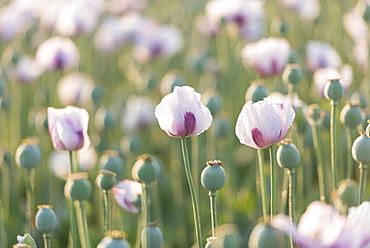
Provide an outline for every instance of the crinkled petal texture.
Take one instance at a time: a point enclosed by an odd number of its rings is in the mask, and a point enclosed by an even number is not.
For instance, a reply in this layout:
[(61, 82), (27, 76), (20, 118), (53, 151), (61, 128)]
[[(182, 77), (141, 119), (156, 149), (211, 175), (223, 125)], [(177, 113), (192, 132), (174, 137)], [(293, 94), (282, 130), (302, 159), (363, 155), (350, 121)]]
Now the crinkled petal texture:
[(84, 150), (88, 148), (90, 144), (90, 139), (87, 133), (89, 117), (88, 113), (85, 109), (79, 108), (73, 106), (69, 106), (62, 109), (57, 109), (50, 107), (48, 109), (48, 123), (49, 131), (53, 145), (56, 150), (67, 150), (71, 151), (80, 150)]
[(137, 213), (140, 211), (139, 210), (135, 204), (137, 202), (139, 194), (140, 195), (142, 195), (142, 188), (140, 183), (135, 181), (125, 179), (117, 184), (116, 186), (112, 188), (112, 191), (114, 195), (114, 197), (117, 203), (124, 209), (129, 212), (133, 213)]
[(155, 115), (161, 128), (170, 136), (179, 138), (180, 137), (185, 137), (198, 135), (208, 129), (212, 122), (212, 116), (210, 111), (206, 106), (201, 103), (200, 99), (201, 95), (195, 92), (194, 89), (188, 86), (181, 86), (183, 87), (176, 86), (173, 92), (165, 96), (157, 106), (155, 110)]
[(242, 144), (258, 149), (263, 149), (268, 147), (281, 141), (285, 136), (295, 117), (295, 113), (292, 107), (286, 103), (273, 103), (269, 96), (263, 100), (255, 103), (247, 102), (239, 115), (236, 126), (236, 134)]

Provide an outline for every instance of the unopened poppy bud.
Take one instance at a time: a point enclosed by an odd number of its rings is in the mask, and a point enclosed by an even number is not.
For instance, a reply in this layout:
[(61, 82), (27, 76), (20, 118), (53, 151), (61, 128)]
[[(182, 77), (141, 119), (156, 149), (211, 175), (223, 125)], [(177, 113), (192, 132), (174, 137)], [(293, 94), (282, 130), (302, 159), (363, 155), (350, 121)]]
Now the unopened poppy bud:
[(57, 225), (57, 218), (53, 210), (51, 205), (39, 205), (38, 208), (39, 209), (36, 214), (35, 219), (36, 229), (44, 233), (49, 233), (55, 230), (55, 229)]
[(300, 82), (302, 78), (302, 72), (300, 66), (297, 64), (287, 64), (282, 74), (282, 79), (285, 84), (290, 84), (294, 85)]
[(324, 93), (325, 97), (329, 100), (336, 101), (340, 100), (343, 97), (344, 93), (344, 89), (342, 84), (341, 84), (339, 79), (331, 79), (327, 81), (327, 82), (324, 89)]
[(216, 237), (210, 237), (206, 239), (207, 243), (206, 242), (205, 248), (222, 248), (224, 247), (223, 244), (222, 240)]
[(346, 206), (346, 208), (357, 206), (358, 202), (359, 194), (359, 189), (357, 183), (353, 180), (347, 179), (340, 182), (339, 181), (339, 186), (336, 195), (340, 200), (342, 204)]
[(262, 223), (260, 223), (255, 226), (250, 235), (249, 241), (248, 244), (249, 244), (249, 248), (272, 248), (270, 247), (278, 248), (282, 248), (283, 246), (283, 237), (281, 232), (277, 229), (273, 227), (268, 224)]
[(145, 241), (144, 243), (145, 235), (145, 231), (146, 233), (148, 242), (147, 243), (147, 248), (161, 248), (164, 240), (163, 234), (161, 230), (157, 225), (156, 223), (150, 223), (149, 222), (148, 227), (144, 228), (141, 235), (141, 240), (142, 244), (146, 243)]
[(36, 244), (34, 240), (30, 234), (27, 233), (23, 236), (17, 236), (18, 244), (19, 245), (27, 245), (25, 246), (18, 246), (20, 247), (24, 247), (37, 248)]
[(157, 160), (152, 156), (148, 154), (145, 154), (138, 157), (138, 159), (132, 169), (132, 175), (133, 179), (139, 181), (147, 183), (153, 182), (155, 180), (160, 176), (161, 169), (159, 164)]
[(99, 173), (99, 174), (96, 179), (96, 183), (100, 189), (105, 190), (109, 190), (113, 187), (114, 187), (117, 182), (116, 178), (116, 174), (114, 172), (107, 170), (101, 170)]
[(264, 81), (258, 80), (254, 81), (253, 81), (249, 87), (246, 92), (245, 97), (246, 102), (248, 101), (257, 102), (264, 99), (264, 98), (268, 96), (268, 91), (266, 87), (263, 82)]
[(291, 171), (295, 169), (298, 165), (300, 161), (300, 155), (298, 150), (295, 145), (291, 143), (291, 139), (284, 139), (283, 141), (279, 143), (279, 147), (277, 151), (277, 161), (280, 167), (283, 168), (289, 169)]
[(354, 140), (352, 148), (352, 156), (354, 160), (361, 164), (366, 164), (370, 162), (370, 138), (363, 134), (362, 134)]
[(97, 248), (131, 248), (130, 244), (129, 244), (125, 238), (125, 236), (124, 232), (123, 232), (115, 230), (107, 232), (106, 237), (104, 237), (98, 245)]
[(72, 198), (73, 200), (77, 200), (81, 201), (89, 199), (92, 193), (92, 186), (90, 182), (87, 178), (88, 174), (86, 173), (80, 172), (82, 173), (76, 173), (69, 175), (69, 177), (65, 186), (65, 194), (66, 198)]
[(356, 128), (359, 124), (363, 123), (363, 114), (361, 109), (359, 106), (359, 105), (348, 102), (347, 103), (343, 108), (340, 114), (340, 120), (346, 127), (351, 128)]
[(118, 177), (123, 176), (122, 175), (124, 171), (124, 162), (119, 155), (117, 151), (111, 150), (106, 150), (100, 159), (99, 163), (102, 170), (106, 170), (114, 172), (116, 175)]
[(208, 161), (206, 164), (208, 165), (203, 170), (201, 174), (201, 180), (202, 186), (212, 192), (214, 192), (221, 189), (225, 185), (226, 181), (226, 174), (222, 166), (222, 162), (218, 160), (213, 160), (215, 161)]
[(17, 149), (15, 157), (16, 162), (19, 167), (30, 168), (34, 168), (40, 165), (41, 161), (42, 153), (41, 155), (41, 150), (38, 144), (38, 140), (36, 137), (35, 137), (24, 139), (22, 143)]

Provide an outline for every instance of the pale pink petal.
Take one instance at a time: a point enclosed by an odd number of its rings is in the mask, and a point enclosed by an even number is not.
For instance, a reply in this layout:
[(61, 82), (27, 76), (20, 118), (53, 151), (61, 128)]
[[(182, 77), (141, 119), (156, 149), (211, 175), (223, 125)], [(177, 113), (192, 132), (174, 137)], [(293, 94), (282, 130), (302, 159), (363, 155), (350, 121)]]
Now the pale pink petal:
[(136, 207), (135, 203), (138, 199), (138, 195), (142, 195), (142, 189), (141, 184), (135, 181), (125, 179), (117, 184), (112, 190), (113, 193), (116, 201), (121, 207), (127, 211), (134, 213), (138, 213), (139, 209)]

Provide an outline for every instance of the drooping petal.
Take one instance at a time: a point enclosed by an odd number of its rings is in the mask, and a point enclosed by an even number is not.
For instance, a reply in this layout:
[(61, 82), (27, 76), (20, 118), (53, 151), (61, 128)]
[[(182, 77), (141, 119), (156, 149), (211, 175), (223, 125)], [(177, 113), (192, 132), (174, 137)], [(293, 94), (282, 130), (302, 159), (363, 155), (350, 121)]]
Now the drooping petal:
[(113, 193), (116, 201), (121, 207), (127, 211), (134, 213), (138, 213), (140, 211), (139, 210), (135, 204), (138, 199), (138, 195), (142, 195), (142, 189), (141, 184), (135, 181), (129, 180), (124, 180), (120, 182), (112, 189)]
[(161, 128), (170, 136), (175, 137), (185, 137), (198, 135), (208, 129), (212, 122), (212, 116), (209, 109), (200, 102), (201, 95), (195, 92), (193, 88), (186, 86), (180, 87), (176, 86), (173, 92), (165, 96), (157, 106), (155, 111), (155, 115)]

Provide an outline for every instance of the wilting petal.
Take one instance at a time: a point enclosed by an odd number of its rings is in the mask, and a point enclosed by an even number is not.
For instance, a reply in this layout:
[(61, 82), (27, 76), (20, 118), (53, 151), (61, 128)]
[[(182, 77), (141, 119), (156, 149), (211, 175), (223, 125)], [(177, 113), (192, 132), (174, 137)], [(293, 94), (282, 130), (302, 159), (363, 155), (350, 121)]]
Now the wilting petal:
[(87, 132), (89, 115), (85, 109), (81, 109), (76, 107), (69, 106), (63, 109), (57, 109), (50, 107), (48, 109), (48, 121), (49, 131), (53, 145), (56, 150), (68, 150), (70, 151), (75, 150), (86, 149), (90, 144), (90, 140)]
[(236, 126), (236, 134), (242, 144), (258, 149), (266, 148), (282, 140), (286, 134), (295, 117), (295, 113), (292, 107), (288, 104), (282, 103), (280, 104), (276, 103), (272, 103), (269, 96), (262, 101), (256, 103), (248, 102), (244, 105), (242, 110), (238, 118)]
[(111, 189), (114, 195), (116, 201), (121, 207), (127, 211), (134, 213), (138, 213), (139, 209), (137, 207), (138, 196), (142, 195), (142, 188), (140, 183), (135, 181), (128, 180), (124, 180), (120, 182), (117, 185)]
[(180, 87), (176, 86), (173, 92), (165, 96), (155, 109), (155, 115), (161, 128), (170, 136), (175, 137), (185, 137), (197, 135), (207, 130), (210, 126), (212, 122), (212, 116), (209, 109), (201, 103), (200, 99), (201, 95), (195, 92), (193, 88), (186, 86)]

